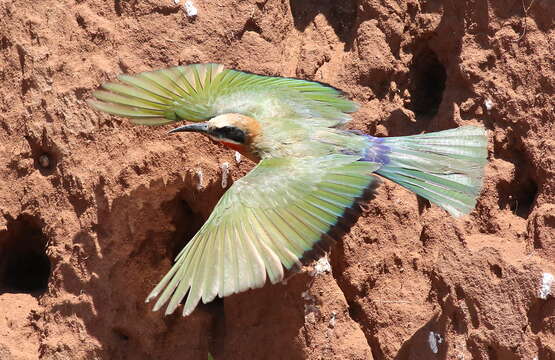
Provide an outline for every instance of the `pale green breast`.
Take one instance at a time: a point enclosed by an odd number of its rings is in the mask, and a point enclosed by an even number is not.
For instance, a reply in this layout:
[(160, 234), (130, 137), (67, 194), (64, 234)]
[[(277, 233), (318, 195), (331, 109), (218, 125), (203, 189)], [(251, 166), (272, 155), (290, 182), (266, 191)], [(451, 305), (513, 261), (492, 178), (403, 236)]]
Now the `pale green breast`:
[(252, 144), (252, 152), (256, 154), (262, 159), (276, 157), (315, 157), (324, 156), (332, 154), (345, 154), (362, 156), (368, 144), (364, 137), (345, 130), (323, 126), (320, 119), (305, 119), (301, 122), (296, 119), (279, 119), (279, 121), (274, 120), (268, 121), (260, 120), (262, 131)]

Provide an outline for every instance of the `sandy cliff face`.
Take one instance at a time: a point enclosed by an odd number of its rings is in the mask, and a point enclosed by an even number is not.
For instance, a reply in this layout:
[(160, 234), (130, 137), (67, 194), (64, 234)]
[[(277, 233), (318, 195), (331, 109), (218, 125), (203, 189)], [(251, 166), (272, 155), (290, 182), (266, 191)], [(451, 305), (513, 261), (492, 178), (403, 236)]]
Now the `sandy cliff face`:
[[(249, 0), (193, 1), (199, 14), (192, 19), (172, 0), (0, 1), (0, 300), (0, 359), (205, 359), (209, 350), (217, 359), (555, 359), (555, 297), (539, 298), (542, 273), (555, 273), (555, 5), (551, 0), (428, 1), (374, 0), (323, 1)], [(96, 113), (84, 103), (94, 88), (122, 72), (137, 72), (193, 62), (217, 62), (243, 70), (272, 75), (292, 76), (326, 82), (342, 89), (363, 106), (350, 126), (374, 135), (388, 136), (440, 130), (466, 124), (481, 124), (489, 130), (490, 152), (484, 187), (476, 211), (458, 221), (390, 182), (384, 183), (357, 223), (329, 254), (332, 271), (313, 274), (309, 268), (285, 284), (267, 287), (204, 305), (188, 318), (152, 313), (143, 299), (169, 268), (174, 255), (197, 230), (223, 192), (221, 163), (230, 163), (228, 186), (253, 166), (200, 136), (166, 136), (167, 129), (132, 126), (128, 121)]]

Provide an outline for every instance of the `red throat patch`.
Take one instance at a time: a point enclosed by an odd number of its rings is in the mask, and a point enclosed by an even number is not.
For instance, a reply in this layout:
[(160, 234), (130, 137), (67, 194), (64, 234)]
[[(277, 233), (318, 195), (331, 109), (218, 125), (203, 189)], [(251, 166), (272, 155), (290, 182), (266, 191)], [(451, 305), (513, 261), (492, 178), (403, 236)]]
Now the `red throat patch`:
[(253, 155), (249, 152), (247, 146), (239, 144), (222, 141), (220, 141), (220, 143), (229, 148), (238, 152), (242, 155), (251, 160), (257, 163), (260, 159)]
[(244, 145), (233, 143), (222, 141), (220, 141), (223, 145), (234, 150), (239, 152), (243, 154), (243, 151), (246, 150)]

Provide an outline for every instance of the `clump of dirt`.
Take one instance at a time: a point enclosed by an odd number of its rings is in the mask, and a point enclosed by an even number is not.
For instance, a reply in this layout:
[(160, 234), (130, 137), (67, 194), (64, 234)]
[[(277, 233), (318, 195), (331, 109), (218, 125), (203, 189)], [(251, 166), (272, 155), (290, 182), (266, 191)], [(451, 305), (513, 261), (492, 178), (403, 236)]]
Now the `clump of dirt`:
[[(544, 273), (555, 274), (555, 66), (555, 2), (544, 0), (439, 1), (435, 0), (381, 1), (251, 0), (193, 1), (199, 13), (191, 18), (183, 9), (183, 0), (59, 2), (55, 0), (0, 2), (0, 154), (2, 184), (0, 196), (0, 359), (205, 359), (209, 351), (218, 359), (555, 359), (555, 297), (539, 295)], [(204, 222), (223, 191), (220, 163), (231, 163), (228, 186), (253, 166), (247, 159), (237, 163), (233, 154), (199, 135), (167, 136), (168, 127), (152, 128), (133, 126), (127, 121), (95, 112), (84, 103), (94, 88), (117, 75), (197, 62), (217, 62), (233, 68), (270, 75), (294, 76), (325, 82), (341, 89), (362, 105), (350, 127), (378, 136), (408, 135), (469, 124), (484, 125), (490, 132), (490, 149), (484, 188), (474, 213), (457, 220), (392, 183), (385, 182), (353, 228), (329, 253), (333, 271), (315, 274), (308, 269), (284, 284), (266, 287), (203, 305), (188, 318), (151, 312), (145, 296), (169, 268), (174, 255)]]

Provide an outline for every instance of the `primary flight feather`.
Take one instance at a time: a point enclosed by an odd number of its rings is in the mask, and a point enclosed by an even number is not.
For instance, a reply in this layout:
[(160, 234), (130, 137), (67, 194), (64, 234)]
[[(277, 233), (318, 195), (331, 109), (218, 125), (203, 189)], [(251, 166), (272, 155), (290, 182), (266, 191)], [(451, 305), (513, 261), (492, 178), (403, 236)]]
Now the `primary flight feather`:
[(182, 315), (190, 314), (201, 299), (205, 304), (215, 298), (263, 286), (268, 277), (273, 284), (284, 279), (284, 270), (296, 266), (321, 243), (333, 243), (332, 231), (344, 222), (346, 214), (377, 185), (376, 173), (397, 183), (440, 206), (456, 217), (465, 214), (474, 208), (482, 183), (483, 170), (487, 154), (487, 139), (484, 128), (469, 126), (427, 134), (402, 137), (380, 138), (358, 134), (342, 129), (358, 106), (336, 89), (319, 83), (296, 79), (264, 76), (228, 69), (216, 64), (198, 64), (117, 77), (122, 83), (108, 83), (92, 94), (97, 100), (88, 101), (95, 108), (112, 114), (131, 118), (134, 123), (145, 125), (159, 125), (182, 121), (196, 122), (178, 127), (170, 132), (199, 132), (259, 163), (251, 172), (231, 186), (217, 204), (207, 221), (176, 258), (174, 265), (147, 298), (147, 302), (156, 298), (155, 311), (167, 304), (166, 314), (172, 314), (186, 296)]

